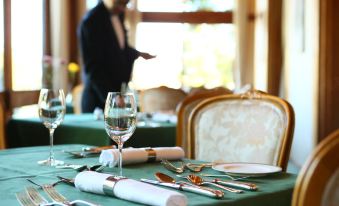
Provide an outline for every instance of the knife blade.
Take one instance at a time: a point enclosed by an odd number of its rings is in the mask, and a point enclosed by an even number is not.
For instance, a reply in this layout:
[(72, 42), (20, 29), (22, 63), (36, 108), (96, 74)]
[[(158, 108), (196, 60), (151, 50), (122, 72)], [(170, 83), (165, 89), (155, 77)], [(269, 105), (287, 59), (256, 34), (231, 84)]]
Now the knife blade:
[(168, 187), (179, 190), (186, 191), (199, 194), (204, 195), (209, 197), (218, 198), (218, 199), (223, 198), (224, 194), (222, 191), (203, 187), (196, 186), (192, 186), (187, 184), (166, 183), (160, 182), (156, 180), (143, 179), (139, 179), (143, 182), (152, 184), (157, 185)]

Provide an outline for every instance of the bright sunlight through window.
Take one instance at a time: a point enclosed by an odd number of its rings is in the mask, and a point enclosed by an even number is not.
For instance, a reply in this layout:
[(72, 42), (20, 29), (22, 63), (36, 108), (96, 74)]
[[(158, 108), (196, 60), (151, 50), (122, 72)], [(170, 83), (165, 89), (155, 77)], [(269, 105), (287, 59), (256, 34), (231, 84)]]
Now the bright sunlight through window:
[(43, 0), (11, 0), (12, 11), (12, 31), (11, 29), (12, 37), (12, 53), (13, 83), (13, 90), (35, 90), (41, 88), (42, 78), (43, 35)]

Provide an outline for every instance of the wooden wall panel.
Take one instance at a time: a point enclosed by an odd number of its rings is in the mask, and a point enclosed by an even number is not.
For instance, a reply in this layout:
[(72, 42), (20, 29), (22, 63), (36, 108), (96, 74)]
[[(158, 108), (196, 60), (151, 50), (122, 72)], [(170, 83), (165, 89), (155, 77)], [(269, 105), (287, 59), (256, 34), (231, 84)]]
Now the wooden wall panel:
[(334, 130), (339, 128), (339, 20), (339, 1), (335, 0), (319, 0), (320, 4), (320, 49), (319, 82), (319, 136), (318, 140), (320, 141), (327, 136)]

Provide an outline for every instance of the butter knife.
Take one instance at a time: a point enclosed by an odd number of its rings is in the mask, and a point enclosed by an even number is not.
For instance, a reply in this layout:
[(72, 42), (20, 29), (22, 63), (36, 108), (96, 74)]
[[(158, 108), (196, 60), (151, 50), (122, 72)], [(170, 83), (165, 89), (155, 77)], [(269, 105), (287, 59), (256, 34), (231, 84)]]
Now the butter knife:
[(224, 194), (222, 191), (213, 189), (200, 187), (187, 185), (187, 184), (166, 183), (165, 183), (155, 180), (143, 179), (139, 179), (143, 182), (152, 184), (157, 185), (159, 185), (167, 187), (172, 188), (183, 191), (186, 191), (199, 194), (204, 195), (209, 197), (218, 198), (218, 199), (223, 198)]
[(219, 179), (215, 178), (216, 179), (212, 179), (208, 181), (222, 185), (234, 187), (240, 188), (252, 191), (256, 191), (258, 188), (256, 184), (245, 182), (241, 182), (229, 180), (227, 181), (223, 181)]

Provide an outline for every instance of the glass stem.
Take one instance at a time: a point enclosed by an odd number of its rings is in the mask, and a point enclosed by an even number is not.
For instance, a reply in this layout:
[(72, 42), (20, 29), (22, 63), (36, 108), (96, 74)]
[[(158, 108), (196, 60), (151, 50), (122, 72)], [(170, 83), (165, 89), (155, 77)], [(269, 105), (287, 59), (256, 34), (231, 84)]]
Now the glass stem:
[(53, 165), (53, 163), (55, 159), (54, 159), (53, 144), (53, 138), (55, 129), (53, 128), (51, 129), (49, 129), (50, 139), (50, 153), (49, 157), (50, 165)]
[(123, 143), (121, 142), (118, 143), (119, 157), (119, 175), (122, 176), (123, 176), (122, 169), (122, 153)]

